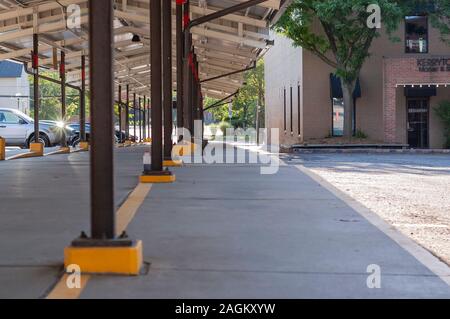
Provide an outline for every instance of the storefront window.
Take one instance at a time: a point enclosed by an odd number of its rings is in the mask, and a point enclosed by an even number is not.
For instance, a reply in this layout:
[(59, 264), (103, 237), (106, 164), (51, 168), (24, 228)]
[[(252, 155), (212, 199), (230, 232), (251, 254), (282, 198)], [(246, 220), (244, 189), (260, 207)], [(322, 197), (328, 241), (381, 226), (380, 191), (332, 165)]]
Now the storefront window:
[(406, 16), (405, 19), (405, 25), (406, 53), (428, 53), (428, 18), (425, 16)]
[[(333, 110), (332, 118), (332, 123), (333, 127), (332, 129), (334, 138), (335, 137), (339, 137), (344, 135), (344, 117), (345, 113), (344, 108), (344, 103), (343, 98), (333, 98), (332, 101), (332, 112)], [(353, 122), (352, 120), (353, 130), (353, 134), (357, 133), (356, 132), (356, 98), (354, 101)]]
[(344, 128), (344, 103), (342, 98), (333, 98), (333, 136), (343, 136)]

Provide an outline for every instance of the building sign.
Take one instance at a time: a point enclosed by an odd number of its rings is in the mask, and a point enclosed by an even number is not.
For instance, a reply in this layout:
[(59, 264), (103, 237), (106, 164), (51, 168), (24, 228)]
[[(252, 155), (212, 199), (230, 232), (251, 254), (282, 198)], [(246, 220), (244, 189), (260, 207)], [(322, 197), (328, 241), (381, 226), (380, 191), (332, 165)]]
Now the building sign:
[(446, 58), (442, 57), (443, 58), (429, 58), (417, 59), (417, 65), (420, 72), (429, 72), (427, 73), (433, 72), (431, 73), (438, 72), (450, 72), (450, 57)]

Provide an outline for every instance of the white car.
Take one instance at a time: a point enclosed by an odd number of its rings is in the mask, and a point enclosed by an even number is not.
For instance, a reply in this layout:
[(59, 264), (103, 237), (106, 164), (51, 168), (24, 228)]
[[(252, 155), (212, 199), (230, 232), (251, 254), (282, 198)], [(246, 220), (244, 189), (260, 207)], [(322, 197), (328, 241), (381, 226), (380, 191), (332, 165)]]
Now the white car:
[[(22, 112), (14, 109), (4, 108), (0, 108), (0, 137), (3, 137), (6, 141), (6, 146), (12, 146), (29, 147), (30, 142), (34, 142), (34, 120)], [(45, 145), (45, 147), (50, 147), (60, 142), (61, 140), (63, 129), (65, 129), (68, 141), (74, 131), (64, 126), (65, 125), (58, 125), (58, 122), (43, 122), (39, 121), (39, 128), (40, 132), (39, 137), (39, 141)]]

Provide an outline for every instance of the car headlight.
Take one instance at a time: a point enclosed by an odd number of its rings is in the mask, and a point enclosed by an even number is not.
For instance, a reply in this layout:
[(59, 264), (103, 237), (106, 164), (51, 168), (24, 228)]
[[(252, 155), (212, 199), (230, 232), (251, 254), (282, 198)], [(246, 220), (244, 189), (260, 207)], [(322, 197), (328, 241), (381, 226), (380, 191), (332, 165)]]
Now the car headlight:
[(57, 127), (62, 129), (63, 128), (67, 127), (66, 126), (66, 124), (64, 122), (60, 121), (59, 120), (56, 124)]

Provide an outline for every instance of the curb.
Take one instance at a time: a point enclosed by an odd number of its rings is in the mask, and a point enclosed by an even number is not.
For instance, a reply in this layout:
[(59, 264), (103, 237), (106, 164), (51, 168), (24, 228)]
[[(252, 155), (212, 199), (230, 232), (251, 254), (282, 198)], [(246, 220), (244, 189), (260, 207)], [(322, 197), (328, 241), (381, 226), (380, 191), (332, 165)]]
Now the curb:
[(335, 154), (343, 154), (341, 153), (348, 154), (426, 154), (445, 155), (450, 154), (450, 150), (428, 149), (430, 150), (420, 149), (292, 149), (290, 153), (297, 154), (316, 154), (320, 153)]

